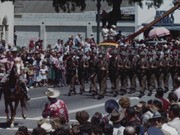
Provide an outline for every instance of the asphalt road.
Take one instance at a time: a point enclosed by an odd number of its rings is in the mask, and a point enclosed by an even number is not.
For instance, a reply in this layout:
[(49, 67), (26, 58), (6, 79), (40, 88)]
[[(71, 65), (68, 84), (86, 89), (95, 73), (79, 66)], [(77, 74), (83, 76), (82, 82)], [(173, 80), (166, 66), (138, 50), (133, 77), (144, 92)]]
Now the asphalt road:
[[(27, 118), (25, 119), (24, 120), (21, 116), (21, 112), (20, 107), (18, 107), (17, 112), (17, 114), (15, 120), (15, 126), (14, 128), (10, 128), (5, 126), (6, 119), (4, 111), (4, 102), (3, 98), (1, 99), (0, 104), (0, 135), (14, 135), (17, 130), (19, 126), (24, 126), (28, 127), (29, 131), (30, 131), (37, 126), (37, 121), (41, 118), (41, 114), (44, 107), (45, 103), (49, 102), (48, 101), (47, 97), (42, 93), (48, 90), (47, 89), (46, 87), (40, 87), (38, 88), (30, 89), (28, 93), (31, 97), (31, 101), (28, 101), (28, 106), (26, 112)], [(87, 92), (82, 95), (77, 94), (72, 96), (67, 96), (67, 95), (69, 87), (70, 86), (64, 87), (53, 88), (59, 90), (61, 94), (59, 98), (66, 102), (67, 105), (69, 110), (70, 118), (70, 122), (72, 122), (76, 121), (75, 118), (76, 111), (87, 110), (90, 116), (91, 116), (96, 112), (98, 111), (104, 114), (106, 114), (104, 107), (104, 103), (109, 99), (114, 99), (118, 101), (119, 100), (121, 96), (117, 96), (116, 98), (112, 97), (112, 95), (108, 94), (106, 94), (105, 98), (101, 100), (94, 99), (91, 95), (91, 94)], [(138, 96), (138, 92), (132, 94), (128, 94), (131, 100), (132, 105), (133, 105), (137, 104), (140, 100), (147, 101), (150, 99), (154, 98), (154, 93), (151, 97), (145, 96), (144, 96), (140, 99), (136, 96)], [(79, 91), (79, 86), (76, 86), (76, 89), (78, 93)], [(88, 92), (88, 83), (86, 86)], [(107, 87), (110, 88), (110, 86)]]

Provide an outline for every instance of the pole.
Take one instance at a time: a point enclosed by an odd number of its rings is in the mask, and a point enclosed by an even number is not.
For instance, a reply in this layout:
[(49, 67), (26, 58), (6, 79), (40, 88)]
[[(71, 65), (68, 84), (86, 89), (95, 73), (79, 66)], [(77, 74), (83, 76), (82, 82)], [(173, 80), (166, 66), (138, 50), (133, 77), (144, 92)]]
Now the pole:
[(130, 35), (124, 40), (127, 41), (130, 39), (131, 40), (135, 38), (136, 37), (149, 28), (160, 21), (161, 20), (167, 16), (171, 13), (173, 12), (180, 7), (180, 2), (178, 1), (174, 4), (176, 5), (167, 11), (161, 16), (157, 18), (151, 22), (147, 25), (142, 28), (133, 34)]
[(97, 0), (97, 44), (99, 44), (100, 40), (100, 12), (101, 4), (101, 0)]

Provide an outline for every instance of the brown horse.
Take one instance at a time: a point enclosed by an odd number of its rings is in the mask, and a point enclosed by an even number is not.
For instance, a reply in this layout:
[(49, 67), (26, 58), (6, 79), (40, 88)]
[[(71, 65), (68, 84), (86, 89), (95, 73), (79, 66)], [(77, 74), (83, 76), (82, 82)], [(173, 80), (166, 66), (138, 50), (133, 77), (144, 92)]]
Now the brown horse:
[[(16, 114), (16, 110), (20, 102), (22, 116), (25, 120), (26, 119), (26, 115), (24, 114), (24, 110), (26, 107), (27, 99), (26, 101), (25, 95), (21, 87), (19, 82), (17, 80), (16, 86), (15, 84), (15, 88), (12, 92), (9, 86), (9, 83), (12, 83), (8, 81), (6, 82), (5, 82), (2, 89), (3, 91), (4, 97), (5, 109), (5, 113), (7, 118), (7, 122), (10, 123), (10, 127), (14, 127), (14, 122)], [(9, 117), (9, 107), (10, 109), (11, 117)]]

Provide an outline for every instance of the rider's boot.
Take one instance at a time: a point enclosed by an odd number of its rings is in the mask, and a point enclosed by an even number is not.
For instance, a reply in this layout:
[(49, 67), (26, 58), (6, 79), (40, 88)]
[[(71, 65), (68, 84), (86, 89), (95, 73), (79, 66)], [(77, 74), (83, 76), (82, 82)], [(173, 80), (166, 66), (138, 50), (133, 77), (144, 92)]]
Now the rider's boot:
[(30, 100), (30, 97), (27, 92), (28, 91), (26, 85), (23, 83), (21, 83), (21, 86), (24, 92), (25, 96), (25, 97), (27, 101)]

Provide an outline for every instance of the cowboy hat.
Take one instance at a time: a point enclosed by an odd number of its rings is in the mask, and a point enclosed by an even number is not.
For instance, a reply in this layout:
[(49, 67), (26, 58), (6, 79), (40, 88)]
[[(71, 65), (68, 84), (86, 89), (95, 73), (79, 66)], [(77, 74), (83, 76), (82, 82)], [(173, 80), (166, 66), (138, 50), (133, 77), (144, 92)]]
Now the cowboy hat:
[(55, 90), (52, 88), (48, 88), (48, 91), (46, 92), (45, 93), (46, 96), (50, 98), (57, 98), (60, 94), (60, 92), (56, 90)]
[(120, 117), (120, 112), (118, 110), (114, 109), (113, 109), (110, 116), (110, 121), (114, 122), (112, 123), (119, 122), (121, 120)]
[(42, 128), (46, 131), (46, 133), (52, 132), (53, 130), (52, 125), (49, 123), (46, 122), (42, 124), (41, 127)]

